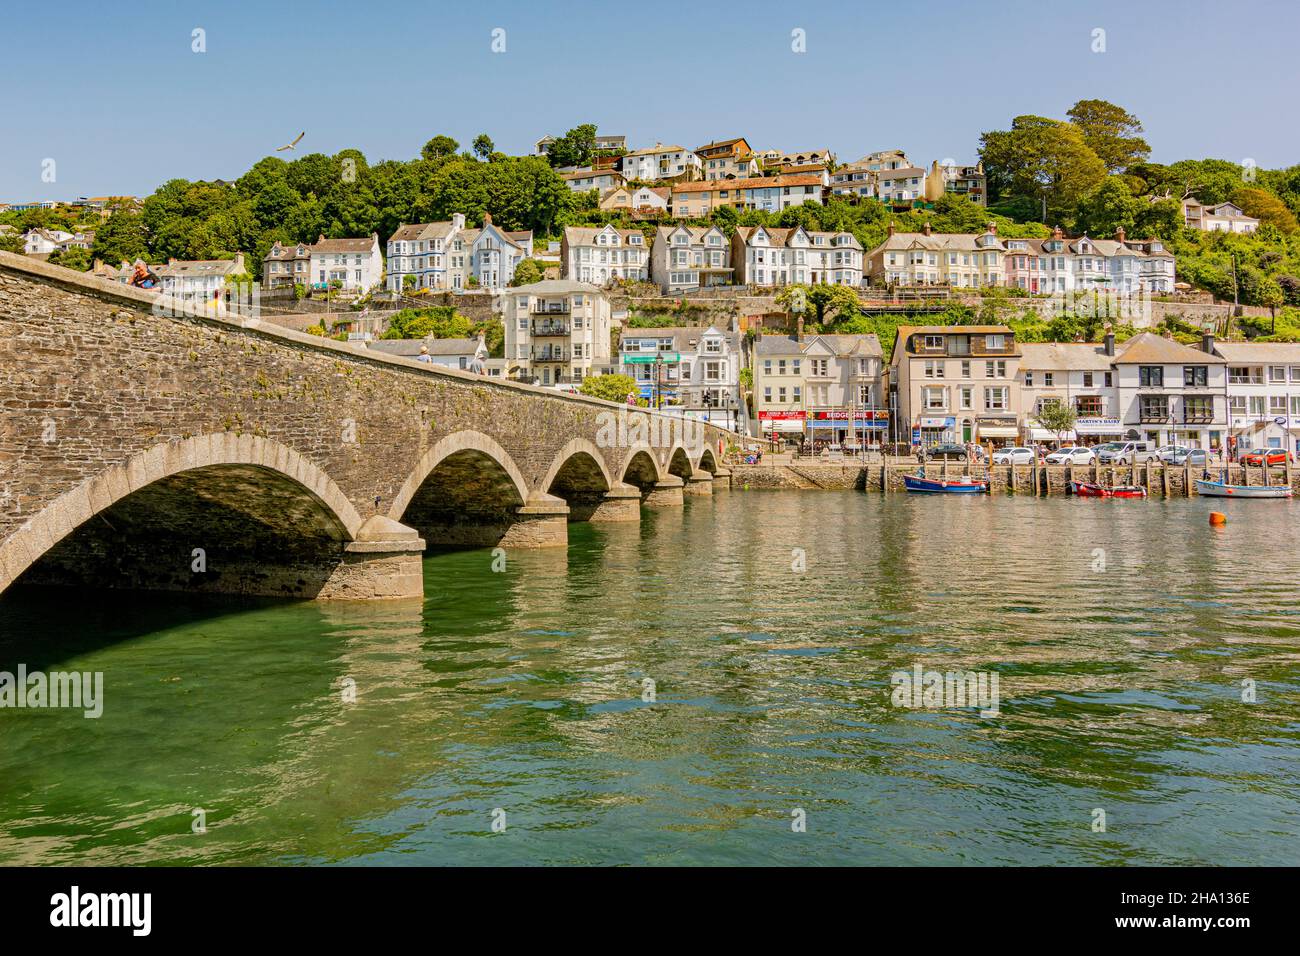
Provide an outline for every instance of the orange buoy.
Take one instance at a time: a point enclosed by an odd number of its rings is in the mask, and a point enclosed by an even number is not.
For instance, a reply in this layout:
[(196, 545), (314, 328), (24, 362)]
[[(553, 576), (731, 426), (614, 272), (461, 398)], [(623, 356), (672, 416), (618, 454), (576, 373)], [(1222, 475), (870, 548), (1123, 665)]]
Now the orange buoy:
[(1226, 524), (1226, 514), (1219, 512), (1211, 512), (1209, 515), (1209, 524), (1212, 526), (1221, 526)]

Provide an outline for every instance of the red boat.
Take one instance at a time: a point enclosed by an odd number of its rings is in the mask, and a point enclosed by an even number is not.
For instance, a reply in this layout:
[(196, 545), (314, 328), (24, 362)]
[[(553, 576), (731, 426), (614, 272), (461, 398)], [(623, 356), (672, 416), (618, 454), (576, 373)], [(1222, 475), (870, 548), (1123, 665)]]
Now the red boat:
[(1107, 488), (1094, 483), (1073, 481), (1069, 485), (1071, 493), (1079, 496), (1088, 497), (1144, 498), (1148, 495), (1146, 489), (1140, 486), (1117, 486), (1113, 488)]

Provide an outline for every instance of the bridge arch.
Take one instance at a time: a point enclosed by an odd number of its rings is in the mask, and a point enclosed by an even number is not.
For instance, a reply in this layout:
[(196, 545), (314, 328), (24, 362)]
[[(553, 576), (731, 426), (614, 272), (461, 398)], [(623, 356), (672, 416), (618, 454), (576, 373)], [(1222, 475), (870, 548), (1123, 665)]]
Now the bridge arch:
[(685, 481), (689, 480), (694, 471), (694, 466), (685, 447), (679, 444), (673, 447), (667, 456), (665, 469), (668, 474), (674, 475)]
[[(225, 535), (215, 529), (220, 525), (232, 533), (234, 522), (247, 521), (259, 531), (248, 536), (264, 543), (277, 535), (293, 540), (297, 558), (306, 558), (309, 549), (337, 555), (343, 543), (355, 540), (364, 522), (353, 504), (324, 471), (288, 446), (265, 437), (221, 432), (156, 444), (87, 480), (52, 501), (0, 546), (0, 592), (39, 563), (51, 565), (39, 579), (70, 584), (70, 575), (59, 567), (65, 553), (83, 563), (94, 557), (101, 571), (111, 566), (117, 577), (91, 575), (91, 583), (111, 584), (125, 579), (137, 586), (170, 589), (191, 582), (200, 585), (217, 580), (218, 573), (204, 579), (190, 578), (188, 556), (183, 574), (159, 557), (158, 576), (150, 578), (143, 568), (126, 569), (133, 559), (131, 534), (144, 528), (149, 550), (165, 555), (169, 539), (184, 534), (195, 547), (210, 546)], [(283, 582), (267, 591), (245, 585), (236, 588), (254, 593), (286, 593)], [(310, 592), (313, 581), (299, 581)]]
[(590, 520), (604, 500), (605, 496), (617, 483), (611, 474), (603, 452), (595, 443), (585, 438), (579, 437), (571, 440), (557, 453), (546, 475), (536, 487), (537, 494), (553, 496), (562, 499), (569, 507), (568, 521), (572, 522)]
[(654, 449), (646, 442), (640, 442), (628, 448), (627, 453), (621, 466), (622, 482), (638, 487), (645, 493), (661, 480), (664, 473)]
[(432, 546), (483, 546), (497, 544), (515, 520), (517, 508), (529, 500), (529, 485), (510, 454), (490, 436), (473, 430), (463, 430), (444, 437), (425, 453), (408, 476), (388, 511), (389, 518), (416, 528)]
[(701, 452), (697, 464), (698, 469), (712, 474), (716, 474), (718, 467), (715, 455), (712, 449), (706, 445)]

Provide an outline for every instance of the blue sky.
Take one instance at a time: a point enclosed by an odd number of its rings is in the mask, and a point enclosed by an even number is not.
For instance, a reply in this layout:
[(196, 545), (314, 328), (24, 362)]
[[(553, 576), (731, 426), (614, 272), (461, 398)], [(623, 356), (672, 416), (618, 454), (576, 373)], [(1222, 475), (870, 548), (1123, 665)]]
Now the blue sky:
[[(430, 136), (444, 132), (467, 144), (485, 130), (503, 152), (527, 152), (538, 137), (589, 121), (640, 146), (662, 141), (688, 146), (741, 134), (756, 148), (829, 148), (846, 161), (877, 149), (901, 147), (919, 164), (935, 159), (974, 160), (981, 131), (1006, 127), (1018, 113), (1061, 116), (1077, 98), (1109, 98), (1141, 117), (1156, 161), (1214, 157), (1278, 168), (1300, 162), (1295, 93), (1300, 89), (1300, 5), (1293, 0), (1163, 0), (1075, 3), (1022, 0), (895, 2), (775, 2), (647, 8), (608, 3), (418, 2), (411, 0), (300, 0), (288, 3), (236, 0), (6, 3), (0, 49), (6, 88), (0, 108), (0, 201), (148, 193), (169, 178), (233, 178), (305, 129), (299, 153), (357, 147), (371, 160), (412, 157)], [(192, 53), (192, 30), (206, 30), (207, 53)], [(791, 52), (791, 30), (806, 31), (806, 53)], [(505, 29), (506, 53), (491, 52), (493, 29)], [(40, 179), (46, 157), (57, 161), (55, 183)], [(1093, 53), (1093, 30), (1105, 29), (1106, 52)]]

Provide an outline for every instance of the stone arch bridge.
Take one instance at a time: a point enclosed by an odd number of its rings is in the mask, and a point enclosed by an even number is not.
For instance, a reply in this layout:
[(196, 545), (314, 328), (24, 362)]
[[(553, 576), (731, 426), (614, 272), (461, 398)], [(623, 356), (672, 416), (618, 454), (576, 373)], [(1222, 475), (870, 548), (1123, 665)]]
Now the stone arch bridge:
[(353, 599), (412, 597), (422, 593), (421, 554), (427, 546), (553, 547), (566, 545), (569, 521), (638, 521), (643, 507), (680, 507), (686, 495), (707, 494), (730, 481), (721, 455), (732, 434), (716, 427), (398, 358), (251, 319), (173, 314), (159, 307), (158, 295), (0, 252), (0, 592), (17, 582)]

